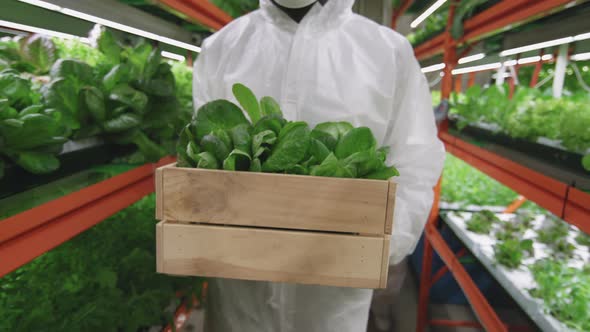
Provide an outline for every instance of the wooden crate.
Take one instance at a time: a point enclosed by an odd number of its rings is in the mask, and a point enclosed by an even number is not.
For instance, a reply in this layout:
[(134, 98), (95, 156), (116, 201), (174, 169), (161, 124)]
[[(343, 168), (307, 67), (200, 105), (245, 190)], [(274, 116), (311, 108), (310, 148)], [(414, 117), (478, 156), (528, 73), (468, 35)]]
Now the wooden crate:
[(333, 178), (181, 168), (170, 165), (156, 170), (157, 218), (162, 221), (157, 225), (157, 272), (169, 274), (299, 283), (361, 288), (382, 288), (386, 286), (390, 236), (392, 230), (395, 190), (395, 183), (387, 181)]

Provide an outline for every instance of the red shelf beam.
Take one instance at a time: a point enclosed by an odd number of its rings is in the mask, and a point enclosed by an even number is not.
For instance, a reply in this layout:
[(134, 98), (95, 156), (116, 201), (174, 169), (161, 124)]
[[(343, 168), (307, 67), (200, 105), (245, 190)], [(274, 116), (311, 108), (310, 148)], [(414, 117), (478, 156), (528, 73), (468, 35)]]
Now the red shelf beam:
[(125, 208), (154, 191), (153, 173), (158, 166), (173, 162), (173, 158), (168, 157), (155, 164), (148, 164), (137, 168), (65, 196), (54, 200), (14, 216), (0, 221), (0, 277), (6, 275), (44, 253), (56, 247), (95, 225), (117, 212)]
[(233, 20), (233, 18), (222, 10), (209, 1), (205, 0), (156, 0), (166, 7), (170, 8), (175, 11), (185, 15), (189, 18), (194, 20), (214, 30), (218, 30)]
[[(516, 25), (522, 24), (563, 9), (569, 4), (582, 2), (583, 1), (561, 0), (503, 0), (503, 1), (465, 21), (464, 26), (464, 36), (458, 40), (453, 42), (454, 46), (475, 41), (495, 33), (499, 30), (506, 28), (512, 28)], [(419, 45), (415, 49), (415, 54), (418, 59), (422, 60), (440, 53), (444, 52), (444, 46), (445, 32)]]
[(438, 134), (445, 144), (447, 151), (473, 166), (522, 195), (570, 223), (576, 226), (586, 233), (590, 234), (590, 195), (561, 182), (489, 151), (466, 142), (445, 132)]

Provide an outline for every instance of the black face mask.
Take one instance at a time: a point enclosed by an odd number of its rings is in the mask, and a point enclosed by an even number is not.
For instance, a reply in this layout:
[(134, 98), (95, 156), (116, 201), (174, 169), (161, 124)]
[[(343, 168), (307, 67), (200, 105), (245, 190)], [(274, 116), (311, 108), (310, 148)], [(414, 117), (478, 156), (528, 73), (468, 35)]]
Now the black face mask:
[[(301, 8), (287, 8), (278, 4), (275, 0), (271, 0), (273, 4), (279, 8), (284, 12), (292, 19), (299, 24), (301, 21), (313, 6), (314, 4)], [(329, 0), (318, 0), (318, 1), (321, 5), (325, 5), (325, 3)]]

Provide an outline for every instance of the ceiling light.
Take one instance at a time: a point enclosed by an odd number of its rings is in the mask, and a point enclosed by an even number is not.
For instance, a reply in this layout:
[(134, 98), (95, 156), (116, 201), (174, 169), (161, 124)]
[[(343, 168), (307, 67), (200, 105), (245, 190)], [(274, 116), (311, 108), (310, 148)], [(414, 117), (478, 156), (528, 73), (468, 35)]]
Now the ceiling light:
[(439, 63), (441, 64), (437, 64), (422, 68), (422, 73), (427, 73), (436, 71), (444, 69), (447, 66), (443, 63)]
[(175, 53), (165, 51), (161, 51), (161, 55), (164, 57), (174, 60), (182, 62), (183, 62), (187, 59), (183, 56)]
[(503, 51), (499, 55), (503, 57), (540, 49), (555, 46), (566, 44), (574, 41), (574, 37), (569, 36), (571, 37), (567, 37), (553, 40), (534, 44), (529, 45), (511, 49)]
[(573, 55), (572, 55), (570, 59), (574, 61), (583, 61), (590, 60), (590, 52), (586, 52), (588, 53), (581, 53)]
[(36, 27), (21, 24), (7, 21), (0, 20), (0, 26), (2, 26), (13, 29), (20, 30), (32, 33), (36, 33), (53, 37), (56, 37), (64, 39), (78, 39), (85, 43), (89, 43), (89, 39), (65, 33), (54, 31)]
[(471, 55), (471, 56), (464, 57), (458, 60), (458, 64), (463, 64), (471, 62), (480, 60), (484, 58), (486, 54), (482, 53), (478, 53), (480, 54)]
[(412, 21), (410, 25), (413, 29), (417, 27), (419, 25), (427, 18), (438, 9), (447, 1), (445, 0), (438, 0), (430, 7), (419, 16), (413, 21)]
[(182, 48), (195, 52), (200, 52), (201, 48), (197, 46), (159, 35), (139, 29), (119, 23), (81, 12), (67, 8), (65, 8), (42, 1), (36, 0), (19, 0), (19, 1), (37, 6), (59, 12), (63, 14), (81, 19), (115, 29), (161, 42), (170, 45)]
[(518, 64), (526, 64), (533, 63), (541, 61), (541, 56), (534, 56), (532, 57), (522, 58), (518, 60)]
[(590, 39), (590, 32), (588, 33), (581, 34), (574, 36), (574, 40), (576, 41), (587, 40), (585, 39)]
[(549, 54), (546, 54), (544, 55), (540, 58), (544, 61), (552, 60), (553, 59), (553, 55)]
[(482, 65), (469, 67), (457, 69), (454, 69), (452, 72), (453, 75), (463, 74), (473, 72), (474, 72), (497, 69), (501, 67), (503, 65), (499, 62), (488, 64)]
[(509, 60), (507, 61), (503, 62), (504, 66), (508, 67), (517, 65), (517, 60)]

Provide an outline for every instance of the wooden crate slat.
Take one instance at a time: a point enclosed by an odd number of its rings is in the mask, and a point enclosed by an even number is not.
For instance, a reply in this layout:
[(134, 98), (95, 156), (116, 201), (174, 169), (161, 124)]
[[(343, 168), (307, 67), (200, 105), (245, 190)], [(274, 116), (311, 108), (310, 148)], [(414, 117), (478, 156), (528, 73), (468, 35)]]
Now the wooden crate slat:
[(380, 288), (386, 284), (389, 241), (389, 237), (344, 235), (297, 231), (273, 230), (251, 228), (185, 224), (166, 222), (162, 224), (162, 235), (157, 239), (162, 242), (161, 253), (163, 273), (178, 275), (191, 275), (280, 282), (288, 282), (362, 288)]
[(381, 234), (391, 229), (391, 219), (385, 211), (394, 209), (388, 207), (389, 181), (327, 178), (278, 174), (254, 173), (167, 167), (162, 170), (163, 178), (159, 195), (166, 198), (158, 204), (161, 211), (157, 213), (160, 219), (221, 224), (293, 229), (343, 232), (348, 233)]

